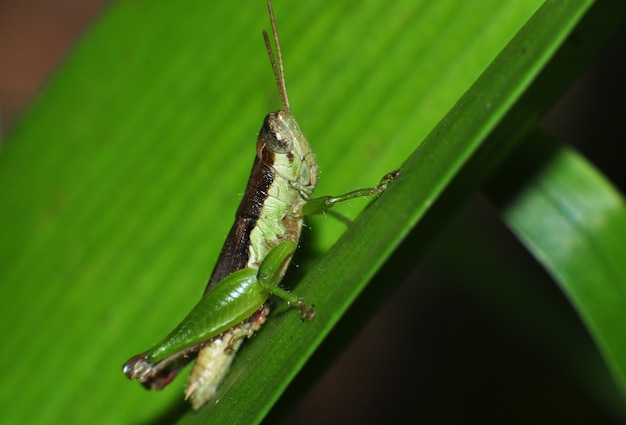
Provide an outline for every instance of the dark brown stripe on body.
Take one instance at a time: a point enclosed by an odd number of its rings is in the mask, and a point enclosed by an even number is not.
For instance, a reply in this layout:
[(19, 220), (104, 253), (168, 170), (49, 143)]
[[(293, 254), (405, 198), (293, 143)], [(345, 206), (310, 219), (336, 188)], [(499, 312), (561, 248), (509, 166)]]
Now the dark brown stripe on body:
[(255, 159), (245, 193), (236, 212), (236, 219), (226, 240), (204, 293), (205, 294), (217, 283), (235, 271), (246, 267), (249, 257), (250, 234), (255, 226), (260, 215), (270, 187), (274, 179), (274, 170), (257, 156)]

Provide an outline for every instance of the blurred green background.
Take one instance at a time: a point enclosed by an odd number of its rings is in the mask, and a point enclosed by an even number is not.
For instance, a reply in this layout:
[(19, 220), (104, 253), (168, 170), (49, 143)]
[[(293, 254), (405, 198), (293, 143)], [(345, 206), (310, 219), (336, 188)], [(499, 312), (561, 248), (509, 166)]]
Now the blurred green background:
[[(337, 358), (329, 354), (318, 355), (306, 375), (319, 375), (323, 364), (330, 367), (294, 407), (290, 398), (267, 422), (328, 423), (399, 421), (409, 415), (424, 423), (501, 423), (505, 417), (507, 423), (619, 423), (606, 396), (594, 392), (553, 345), (554, 335), (540, 332), (541, 320), (533, 327), (510, 310), (497, 294), (482, 291), (469, 274), (474, 267), (492, 270), (494, 279), (506, 279), (506, 272), (525, 277), (550, 307), (591, 357), (590, 364), (599, 365), (587, 335), (572, 307), (544, 271), (518, 243), (482, 196), (477, 195), (458, 213), (430, 251), (380, 311), (373, 314), (368, 326), (355, 336), (349, 324), (341, 325), (330, 341), (356, 338)], [(231, 199), (209, 200), (199, 208), (194, 205), (211, 188), (197, 187), (196, 192), (176, 194), (178, 175), (164, 176), (159, 187), (143, 186), (142, 192), (132, 192), (114, 208), (148, 205), (133, 211), (109, 211), (107, 203), (98, 198), (88, 208), (102, 213), (96, 219), (110, 225), (103, 226), (99, 238), (116, 229), (115, 221), (124, 216), (129, 222), (120, 227), (125, 231), (106, 253), (90, 260), (89, 253), (100, 242), (98, 238), (68, 242), (66, 261), (57, 272), (75, 282), (108, 272), (113, 260), (121, 276), (138, 260), (134, 250), (177, 243), (177, 239), (196, 242), (200, 249), (177, 257), (153, 257), (143, 278), (136, 272), (126, 274), (141, 280), (115, 283), (128, 298), (138, 299), (134, 306), (155, 328), (169, 329), (182, 308), (193, 305), (231, 220), (232, 209), (204, 218), (215, 225), (214, 243), (203, 242), (207, 229), (197, 225), (211, 204), (235, 203), (243, 188), (240, 181), (232, 182)], [(0, 105), (3, 133), (9, 139), (27, 104), (54, 73), (56, 65), (107, 6), (104, 1), (6, 2), (0, 3)], [(626, 103), (625, 65), (622, 53), (626, 44), (626, 28), (622, 25), (600, 52), (591, 67), (541, 121), (548, 133), (575, 146), (623, 192), (626, 187), (626, 175), (623, 167)], [(179, 114), (193, 133), (196, 121), (232, 122), (242, 134), (254, 137), (264, 113), (275, 105), (272, 83), (258, 28), (268, 28), (264, 5), (254, 4), (255, 12), (229, 13), (225, 4), (216, 13), (254, 22), (243, 42), (244, 58), (255, 52), (248, 79), (239, 79), (250, 99), (232, 99), (220, 75), (248, 69), (244, 59), (228, 59), (232, 34), (210, 33), (206, 50), (218, 49), (210, 69), (225, 67), (211, 76), (215, 85), (198, 92), (194, 79), (208, 78), (204, 72), (185, 74), (182, 90), (170, 93), (172, 97), (190, 98), (206, 108)], [(163, 423), (171, 422), (186, 407), (162, 408), (181, 396), (175, 389), (166, 394), (143, 393), (117, 371), (103, 367), (109, 360), (92, 361), (81, 357), (82, 347), (74, 346), (77, 356), (51, 361), (57, 370), (38, 370), (37, 357), (46, 355), (46, 346), (61, 342), (63, 336), (33, 334), (20, 335), (19, 343), (28, 351), (30, 341), (40, 339), (35, 351), (6, 365), (9, 369), (28, 360), (28, 393), (2, 383), (3, 406), (19, 399), (37, 409), (41, 397), (49, 400), (42, 404), (54, 412), (55, 388), (35, 384), (41, 375), (48, 384), (55, 375), (62, 386), (64, 362), (79, 371), (68, 378), (84, 380), (83, 392), (92, 392), (93, 412), (116, 410), (116, 406), (101, 406), (102, 400), (113, 401), (118, 387), (132, 393), (136, 404), (126, 418), (148, 424), (160, 410)], [(346, 97), (356, 93), (362, 83), (392, 85), (383, 73), (361, 82), (358, 73), (333, 86), (307, 66), (307, 61), (322, 61), (331, 49), (350, 51), (351, 35), (328, 25), (341, 19), (328, 19), (313, 29), (307, 40), (329, 39), (328, 43), (299, 42), (297, 24), (316, 12), (323, 16), (321, 4), (313, 3), (292, 23), (284, 23), (285, 12), (277, 1), (278, 25), (288, 66), (287, 83), (296, 117), (301, 110), (313, 135), (324, 130), (342, 134), (341, 122), (321, 122), (317, 109), (342, 109), (341, 94), (326, 101), (324, 91), (345, 90)], [(89, 287), (61, 287), (69, 301), (59, 316), (50, 300), (37, 300), (40, 292), (35, 285), (21, 295), (34, 301), (4, 299), (5, 310), (31, 305), (27, 316), (79, 329), (86, 345), (91, 339), (108, 338), (118, 348), (112, 353), (101, 353), (102, 359), (112, 356), (116, 365), (159, 335), (143, 335), (144, 323), (125, 323), (129, 316), (116, 314), (116, 298), (97, 300)], [(99, 178), (106, 178), (112, 155), (105, 144), (127, 130), (107, 121), (102, 124), (102, 146), (73, 145), (68, 151), (48, 154), (50, 171), (63, 166), (63, 155), (84, 154), (80, 149), (91, 149), (93, 180), (76, 189), (86, 195)], [(179, 141), (154, 147), (165, 157), (170, 151), (177, 164), (201, 181), (200, 149), (179, 157), (177, 151), (185, 148), (185, 133), (167, 133), (167, 121), (146, 133), (161, 131), (164, 139)], [(323, 159), (324, 172), (340, 166), (356, 171), (352, 181), (339, 187), (324, 181), (318, 195), (368, 183), (390, 167), (386, 164), (374, 166), (374, 170), (339, 159)], [(39, 216), (33, 239), (41, 245), (75, 194), (69, 193), (50, 202), (50, 210)], [(195, 281), (196, 287), (165, 295), (159, 306), (140, 296), (155, 277), (177, 281)], [(395, 43), (370, 37), (366, 26), (357, 38), (374, 53), (357, 65), (333, 56), (336, 68), (345, 68), (380, 61), (380, 47)], [(128, 153), (144, 167), (136, 172), (147, 186), (155, 175), (174, 173), (147, 158), (148, 151), (133, 151), (130, 139)], [(140, 41), (141, 27), (132, 39), (122, 40), (110, 49), (126, 49), (128, 72), (140, 85), (142, 76), (132, 74), (133, 60), (151, 60), (135, 53), (151, 41)], [(170, 218), (169, 205), (162, 203), (161, 191), (174, 193), (174, 202), (187, 202), (191, 217), (186, 224)], [(425, 134), (451, 106), (444, 97), (433, 99), (432, 109), (424, 111)], [(21, 261), (19, 269), (38, 268), (22, 255), (31, 241), (22, 239), (19, 246), (4, 248), (12, 261)], [(368, 140), (384, 138), (390, 129), (378, 122), (364, 138), (373, 158), (380, 154), (380, 146)], [(105, 329), (132, 326), (140, 341), (129, 347)], [(144, 214), (163, 214), (162, 230), (152, 235), (145, 227)], [(81, 317), (89, 304), (103, 328), (84, 328)], [(251, 139), (249, 160), (226, 166), (229, 173), (246, 175), (253, 150)], [(216, 144), (229, 132), (221, 128), (216, 139), (208, 126), (195, 135)], [(172, 112), (164, 108), (162, 117), (139, 110), (137, 120), (168, 120)], [(459, 83), (459, 91), (474, 80), (489, 61), (468, 69), (467, 83)], [(368, 104), (372, 116), (389, 108), (411, 108), (413, 105)], [(195, 265), (166, 277), (158, 275), (176, 263)], [(92, 386), (98, 374), (116, 383), (101, 389)], [(106, 106), (108, 85), (99, 98), (100, 105), (85, 105), (85, 111)], [(61, 77), (70, 80), (85, 71), (76, 65)], [(174, 81), (156, 78), (149, 83), (177, 87)], [(238, 116), (258, 114), (258, 120), (239, 123)], [(117, 177), (121, 186), (133, 171), (132, 167)], [(43, 178), (24, 171), (14, 179)], [(327, 234), (338, 231), (323, 220), (315, 229), (328, 225)], [(459, 261), (471, 252), (472, 268)], [(539, 2), (528, 2), (526, 9), (530, 15)], [(135, 238), (138, 247), (121, 243)], [(56, 143), (53, 134), (41, 143)], [(159, 74), (159, 59), (155, 59), (154, 73)], [(126, 102), (133, 102), (133, 92), (127, 92)], [(507, 264), (503, 273), (493, 263)], [(5, 336), (13, 324), (3, 323)], [(221, 115), (207, 118), (216, 107)], [(82, 132), (79, 123), (68, 131)], [(88, 414), (75, 415), (80, 424)], [(36, 146), (30, 146), (33, 157), (38, 155)], [(68, 401), (60, 395), (57, 407)], [(67, 220), (70, 227), (85, 225)], [(153, 404), (144, 413), (143, 402)], [(97, 86), (98, 80), (80, 82)], [(35, 212), (23, 211), (25, 220)], [(89, 403), (76, 409), (89, 411)], [(161, 43), (168, 44), (166, 30)], [(51, 350), (57, 356), (68, 351)], [(37, 280), (45, 285), (45, 274)], [(37, 114), (25, 118), (37, 121)], [(16, 224), (4, 222), (5, 229)]]

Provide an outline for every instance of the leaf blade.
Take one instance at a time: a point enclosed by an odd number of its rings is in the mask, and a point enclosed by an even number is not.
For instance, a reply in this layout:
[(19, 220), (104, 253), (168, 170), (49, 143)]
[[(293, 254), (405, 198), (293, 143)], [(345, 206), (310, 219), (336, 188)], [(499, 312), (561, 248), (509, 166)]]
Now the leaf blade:
[[(491, 191), (494, 200), (501, 208), (508, 225), (550, 273), (574, 306), (597, 344), (622, 393), (626, 393), (626, 347), (619, 324), (626, 322), (623, 305), (626, 305), (626, 268), (621, 260), (626, 251), (626, 206), (623, 199), (608, 182), (581, 157), (565, 147), (558, 146), (546, 136), (535, 134), (528, 148), (520, 155), (516, 156), (518, 163), (510, 167), (503, 177), (521, 184), (515, 195), (503, 193), (496, 189)], [(537, 162), (537, 152), (550, 152)]]

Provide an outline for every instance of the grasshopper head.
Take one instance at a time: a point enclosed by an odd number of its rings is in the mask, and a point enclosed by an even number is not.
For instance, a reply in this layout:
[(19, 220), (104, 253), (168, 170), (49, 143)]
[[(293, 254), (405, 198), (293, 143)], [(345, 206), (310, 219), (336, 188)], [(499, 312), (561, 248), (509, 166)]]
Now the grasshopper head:
[(260, 131), (257, 144), (257, 154), (264, 163), (273, 168), (277, 175), (304, 187), (314, 187), (317, 181), (317, 166), (314, 155), (306, 138), (300, 129), (296, 120), (290, 113), (281, 110), (267, 115)]

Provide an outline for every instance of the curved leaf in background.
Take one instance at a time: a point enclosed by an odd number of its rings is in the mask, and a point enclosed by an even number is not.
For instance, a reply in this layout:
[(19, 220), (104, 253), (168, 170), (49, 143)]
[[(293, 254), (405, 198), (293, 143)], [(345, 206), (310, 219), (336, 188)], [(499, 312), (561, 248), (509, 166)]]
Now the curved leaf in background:
[(534, 132), (495, 177), (489, 191), (490, 196), (502, 211), (507, 224), (557, 282), (577, 311), (596, 343), (618, 387), (626, 395), (626, 340), (623, 335), (626, 324), (626, 252), (626, 205), (623, 198), (591, 165), (571, 150), (559, 145), (541, 133)]

